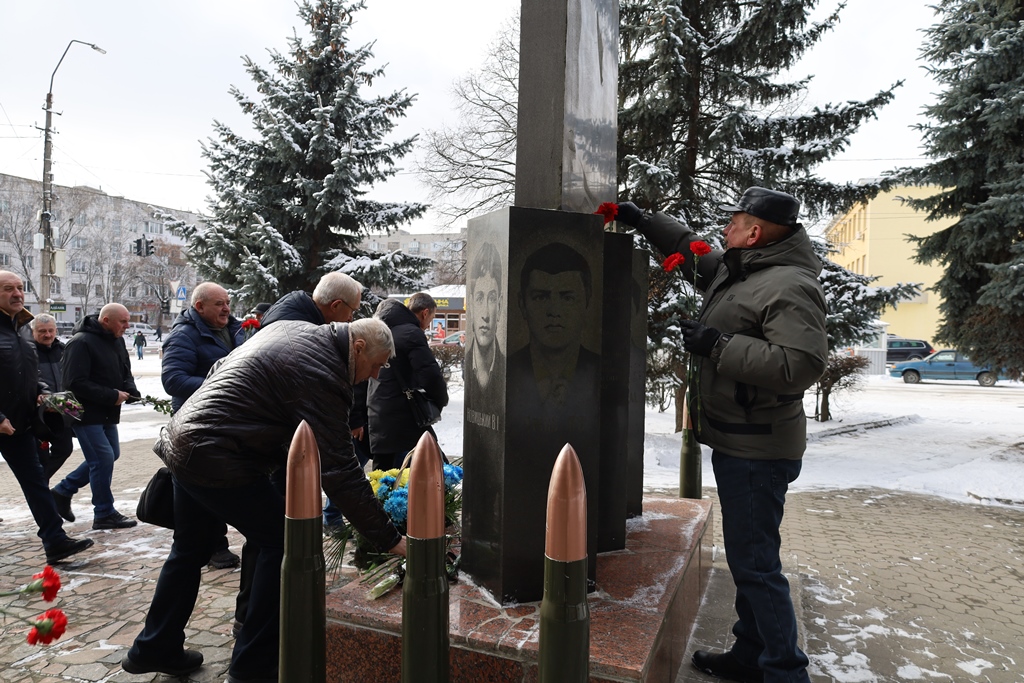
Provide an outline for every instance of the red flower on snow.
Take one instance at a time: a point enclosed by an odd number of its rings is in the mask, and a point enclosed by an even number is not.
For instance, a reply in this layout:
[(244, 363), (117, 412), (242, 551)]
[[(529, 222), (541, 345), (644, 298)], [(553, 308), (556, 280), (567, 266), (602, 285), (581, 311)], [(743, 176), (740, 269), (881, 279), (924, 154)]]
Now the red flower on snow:
[(698, 257), (705, 256), (711, 252), (711, 247), (704, 241), (697, 240), (690, 243), (689, 246), (691, 253)]
[(28, 632), (27, 641), (30, 645), (42, 644), (46, 645), (59, 638), (65, 632), (68, 622), (67, 618), (61, 610), (57, 609), (52, 609), (47, 611), (37, 619), (35, 626)]
[(680, 253), (677, 252), (667, 257), (663, 262), (662, 266), (665, 272), (672, 272), (677, 267), (685, 261), (684, 256)]
[(47, 565), (42, 572), (33, 575), (34, 581), (28, 585), (26, 592), (38, 592), (42, 593), (42, 599), (47, 602), (54, 600), (61, 586), (60, 576), (51, 566)]
[(618, 209), (617, 204), (612, 202), (605, 202), (600, 205), (595, 213), (604, 216), (604, 225), (616, 219)]

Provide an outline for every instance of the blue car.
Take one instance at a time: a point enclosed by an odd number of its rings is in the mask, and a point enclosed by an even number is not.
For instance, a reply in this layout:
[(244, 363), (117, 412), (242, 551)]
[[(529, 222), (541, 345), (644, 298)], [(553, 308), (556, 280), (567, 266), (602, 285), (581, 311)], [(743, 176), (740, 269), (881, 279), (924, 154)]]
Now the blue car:
[(1000, 379), (1006, 379), (988, 368), (975, 365), (964, 355), (954, 350), (942, 350), (932, 354), (921, 360), (908, 361), (896, 363), (888, 373), (894, 377), (902, 377), (905, 383), (914, 384), (919, 383), (922, 379), (935, 380), (976, 380), (984, 387), (991, 387)]

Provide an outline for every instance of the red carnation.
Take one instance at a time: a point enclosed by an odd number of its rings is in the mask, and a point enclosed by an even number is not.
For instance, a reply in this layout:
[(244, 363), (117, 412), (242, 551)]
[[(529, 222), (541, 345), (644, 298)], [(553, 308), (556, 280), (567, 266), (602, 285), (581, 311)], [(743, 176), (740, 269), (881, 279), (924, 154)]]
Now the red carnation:
[(41, 592), (43, 600), (47, 602), (54, 600), (61, 586), (60, 576), (51, 566), (47, 565), (41, 573), (34, 574), (32, 578), (37, 580), (29, 584), (27, 588), (27, 592)]
[(604, 216), (604, 225), (616, 219), (618, 211), (618, 207), (616, 203), (610, 202), (605, 202), (600, 205), (595, 213)]
[(665, 272), (671, 272), (685, 261), (684, 256), (680, 253), (677, 252), (667, 257), (663, 262), (662, 266)]
[(52, 609), (47, 611), (37, 619), (35, 626), (28, 632), (27, 641), (30, 645), (42, 644), (46, 645), (59, 638), (64, 634), (68, 621), (64, 613), (58, 609)]
[(689, 246), (690, 250), (695, 256), (700, 257), (707, 255), (711, 252), (711, 247), (704, 241), (697, 240), (690, 243)]
[(251, 329), (256, 330), (260, 328), (260, 322), (254, 318), (248, 318), (242, 322), (241, 329), (247, 330)]

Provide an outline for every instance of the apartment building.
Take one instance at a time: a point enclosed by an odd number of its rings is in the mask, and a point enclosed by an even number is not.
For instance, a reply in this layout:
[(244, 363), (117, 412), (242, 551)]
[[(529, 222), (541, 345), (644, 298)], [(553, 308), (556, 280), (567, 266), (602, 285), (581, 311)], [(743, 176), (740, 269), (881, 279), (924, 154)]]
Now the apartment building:
[(925, 221), (925, 214), (918, 212), (901, 202), (899, 198), (923, 198), (936, 193), (936, 187), (899, 187), (858, 205), (832, 221), (826, 232), (829, 243), (838, 252), (830, 256), (834, 262), (855, 273), (879, 277), (877, 284), (890, 286), (899, 283), (919, 283), (922, 287), (921, 295), (912, 300), (901, 302), (897, 309), (887, 309), (880, 319), (887, 324), (887, 334), (933, 341), (940, 319), (939, 296), (929, 290), (943, 274), (939, 264), (924, 265), (915, 262), (916, 245), (908, 239), (908, 235), (923, 237), (948, 227), (952, 221)]

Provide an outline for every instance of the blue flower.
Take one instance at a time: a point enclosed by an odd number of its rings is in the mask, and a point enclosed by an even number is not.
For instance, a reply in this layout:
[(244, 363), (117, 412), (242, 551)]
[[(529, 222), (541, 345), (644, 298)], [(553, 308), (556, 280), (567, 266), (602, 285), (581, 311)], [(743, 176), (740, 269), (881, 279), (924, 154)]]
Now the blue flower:
[(450, 489), (462, 481), (463, 477), (463, 468), (458, 466), (445, 463), (443, 467), (444, 480), (446, 489)]
[(404, 524), (408, 514), (408, 488), (401, 488), (393, 492), (384, 503), (384, 509), (395, 524)]
[(379, 500), (386, 501), (396, 482), (396, 478), (390, 475), (386, 475), (380, 479), (379, 485), (377, 489), (377, 496)]

